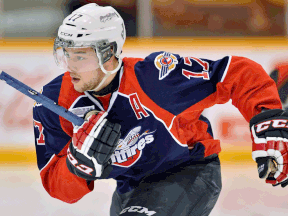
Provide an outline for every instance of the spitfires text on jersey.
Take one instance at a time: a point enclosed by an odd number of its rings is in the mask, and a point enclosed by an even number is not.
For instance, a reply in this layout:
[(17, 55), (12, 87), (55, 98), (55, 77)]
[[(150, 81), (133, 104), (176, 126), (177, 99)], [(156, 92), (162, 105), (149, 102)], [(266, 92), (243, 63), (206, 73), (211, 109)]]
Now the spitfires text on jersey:
[(156, 131), (149, 132), (149, 130), (147, 130), (140, 135), (141, 127), (142, 126), (138, 126), (133, 129), (128, 133), (124, 139), (120, 139), (117, 147), (114, 153), (111, 157), (113, 165), (124, 167), (128, 167), (133, 165), (141, 157), (142, 153), (142, 149), (144, 149), (146, 145), (152, 143), (154, 140), (153, 133)]

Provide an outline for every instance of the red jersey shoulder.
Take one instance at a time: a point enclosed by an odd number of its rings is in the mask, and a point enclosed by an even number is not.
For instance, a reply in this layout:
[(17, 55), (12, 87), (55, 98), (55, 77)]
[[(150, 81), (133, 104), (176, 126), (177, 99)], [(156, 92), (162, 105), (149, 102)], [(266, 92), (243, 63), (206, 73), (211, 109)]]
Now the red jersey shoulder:
[(123, 59), (123, 71), (124, 71), (122, 76), (121, 81), (119, 88), (119, 92), (121, 92), (129, 95), (130, 94), (135, 92), (135, 89), (139, 89), (140, 88), (136, 77), (135, 74), (135, 65), (139, 62), (144, 60), (142, 58), (138, 58), (126, 57), (124, 58)]
[(124, 70), (125, 68), (127, 72), (132, 72), (132, 73), (134, 72), (134, 68), (135, 64), (139, 62), (139, 61), (143, 61), (145, 59), (141, 58), (136, 58), (128, 57), (124, 57), (123, 60)]

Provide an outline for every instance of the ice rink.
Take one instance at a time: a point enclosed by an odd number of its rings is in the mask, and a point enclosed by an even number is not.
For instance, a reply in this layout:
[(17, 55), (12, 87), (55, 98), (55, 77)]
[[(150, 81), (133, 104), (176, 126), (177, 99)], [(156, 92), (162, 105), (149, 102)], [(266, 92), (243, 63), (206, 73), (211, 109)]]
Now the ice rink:
[[(20, 166), (1, 166), (0, 173), (1, 177), (0, 184), (0, 202), (1, 216), (78, 216), (82, 215), (89, 216), (109, 216), (109, 207), (112, 194), (116, 183), (112, 180), (102, 180), (96, 182), (94, 191), (84, 197), (75, 204), (68, 204), (50, 197), (46, 192), (42, 186), (38, 170), (36, 165), (29, 165)], [(273, 187), (264, 183), (264, 180), (260, 180), (257, 175), (256, 164), (250, 163), (245, 165), (238, 163), (233, 165), (222, 161), (222, 177), (223, 187), (221, 195), (216, 206), (210, 215), (213, 216), (288, 216), (288, 188)]]

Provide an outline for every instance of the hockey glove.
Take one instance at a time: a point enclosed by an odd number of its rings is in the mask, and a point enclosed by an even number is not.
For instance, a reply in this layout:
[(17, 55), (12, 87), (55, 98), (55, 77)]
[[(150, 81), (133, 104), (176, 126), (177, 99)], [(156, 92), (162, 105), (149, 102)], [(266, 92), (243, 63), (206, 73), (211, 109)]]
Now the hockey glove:
[(280, 109), (274, 109), (265, 111), (253, 117), (250, 121), (251, 136), (253, 141), (252, 146), (252, 157), (257, 163), (258, 169), (258, 173), (260, 178), (266, 178), (266, 183), (270, 183), (274, 186), (281, 184), (282, 188), (288, 185), (288, 120), (288, 113)]
[(75, 126), (73, 130), (73, 135), (72, 140), (67, 151), (67, 157), (66, 161), (69, 171), (78, 176), (90, 181), (95, 180), (99, 178), (107, 178), (112, 168), (110, 165), (112, 163), (110, 158), (116, 148), (121, 134), (120, 131), (121, 126), (116, 123), (111, 123), (106, 119), (107, 113), (102, 111), (103, 112), (97, 112), (97, 114), (93, 114), (89, 116), (81, 126)]

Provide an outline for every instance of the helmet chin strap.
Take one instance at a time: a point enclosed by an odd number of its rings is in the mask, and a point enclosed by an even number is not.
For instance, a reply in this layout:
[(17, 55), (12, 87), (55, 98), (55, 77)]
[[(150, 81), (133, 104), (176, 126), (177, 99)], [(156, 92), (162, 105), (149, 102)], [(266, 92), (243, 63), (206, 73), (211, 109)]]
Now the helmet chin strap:
[(105, 69), (104, 68), (102, 64), (100, 64), (101, 71), (102, 70), (105, 74), (105, 75), (101, 82), (93, 89), (91, 90), (94, 91), (99, 91), (102, 86), (107, 79), (110, 75), (117, 72), (120, 68), (122, 64), (122, 59), (120, 56), (118, 60), (118, 64), (117, 66), (114, 70), (110, 71), (108, 71)]

